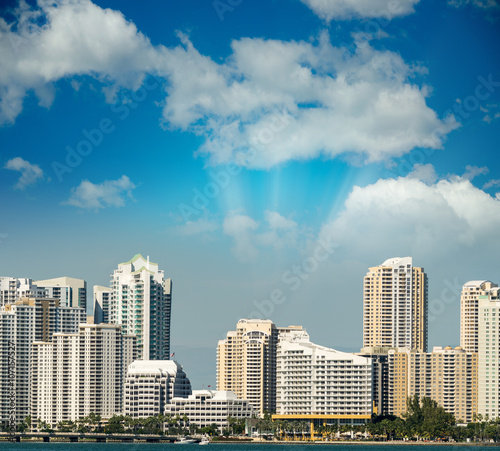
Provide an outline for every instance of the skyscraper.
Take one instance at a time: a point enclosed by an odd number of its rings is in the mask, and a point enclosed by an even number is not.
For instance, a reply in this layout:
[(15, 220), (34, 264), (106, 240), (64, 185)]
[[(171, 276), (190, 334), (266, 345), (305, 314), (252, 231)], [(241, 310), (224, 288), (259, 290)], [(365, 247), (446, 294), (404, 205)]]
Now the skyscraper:
[(67, 334), (63, 333), (54, 334), (51, 342), (34, 341), (32, 348), (31, 385), (32, 389), (31, 406), (32, 423), (36, 429), (38, 418), (54, 426), (60, 421), (69, 420), (73, 421), (93, 413), (107, 419), (123, 410), (123, 383), (126, 369), (135, 357), (132, 352), (136, 337), (123, 335), (119, 326), (106, 324), (79, 324), (78, 333)]
[(0, 313), (0, 418), (0, 422), (4, 424), (9, 420), (9, 398), (11, 390), (9, 372), (9, 353), (14, 350), (13, 372), (14, 376), (15, 406), (16, 424), (21, 423), (30, 413), (30, 395), (31, 391), (30, 374), (32, 351), (32, 343), (37, 340), (50, 341), (54, 333), (60, 332), (69, 333), (75, 333), (78, 329), (80, 323), (84, 323), (86, 319), (85, 311), (81, 308), (59, 307), (59, 299), (35, 298), (25, 298), (12, 304), (7, 304)]
[(109, 322), (120, 325), (124, 334), (136, 335), (137, 339), (138, 358), (146, 360), (168, 360), (170, 356), (170, 328), (172, 279), (165, 279), (163, 271), (158, 269), (158, 265), (137, 254), (130, 261), (120, 264), (111, 277), (111, 288), (113, 292), (110, 303), (109, 314)]
[(247, 399), (253, 407), (259, 414), (263, 415), (264, 411), (275, 411), (276, 393), (276, 346), (278, 338), (278, 331), (274, 323), (269, 320), (259, 320), (243, 319), (238, 321), (236, 331), (228, 332), (226, 339), (218, 341), (217, 358), (217, 391), (233, 391), (241, 399)]
[(294, 331), (302, 331), (302, 326), (290, 326), (286, 328), (276, 327), (272, 320), (248, 319), (241, 319), (237, 324), (236, 331), (228, 331), (226, 339), (218, 341), (217, 356), (217, 391), (232, 391), (241, 399), (246, 399), (259, 414), (263, 415), (265, 411), (272, 412), (276, 411), (276, 358), (277, 346), (280, 335)]
[(495, 419), (500, 418), (500, 309), (500, 287), (489, 287), (491, 288), (479, 295), (478, 333), (477, 336), (479, 365), (478, 366), (478, 413), (484, 415), (488, 415), (490, 419)]
[(479, 330), (479, 301), (480, 297), (488, 296), (499, 290), (494, 290), (498, 285), (486, 280), (470, 281), (463, 285), (461, 294), (460, 315), (460, 345), (465, 351), (477, 353), (479, 350), (478, 336)]
[(363, 347), (405, 347), (422, 351), (426, 351), (428, 330), (427, 319), (427, 277), (423, 268), (413, 267), (411, 257), (389, 259), (380, 265), (370, 268), (364, 280), (363, 341)]

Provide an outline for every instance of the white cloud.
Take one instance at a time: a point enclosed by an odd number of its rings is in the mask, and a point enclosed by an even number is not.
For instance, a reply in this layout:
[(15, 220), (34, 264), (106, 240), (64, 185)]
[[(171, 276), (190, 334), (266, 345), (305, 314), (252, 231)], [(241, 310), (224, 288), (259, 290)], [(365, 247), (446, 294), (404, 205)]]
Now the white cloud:
[(96, 210), (108, 207), (120, 207), (124, 206), (127, 199), (133, 199), (132, 192), (136, 187), (127, 176), (123, 175), (122, 177), (116, 180), (110, 180), (95, 184), (87, 180), (82, 181), (80, 185), (72, 190), (70, 197), (64, 204), (84, 209)]
[(5, 166), (5, 169), (16, 171), (20, 171), (21, 175), (18, 181), (13, 188), (23, 190), (30, 185), (32, 185), (39, 181), (44, 179), (44, 174), (42, 169), (36, 164), (32, 164), (25, 160), (20, 157), (16, 157), (8, 161)]
[(494, 9), (498, 9), (500, 6), (498, 0), (448, 0), (448, 4), (457, 8), (466, 6), (471, 5), (485, 10)]
[(338, 20), (356, 18), (382, 18), (385, 20), (401, 16), (405, 16), (414, 12), (414, 6), (421, 0), (400, 0), (396, 1), (392, 0), (300, 0), (305, 4), (317, 15), (322, 19), (328, 22), (334, 19)]
[[(409, 65), (397, 53), (373, 48), (366, 39), (355, 38), (354, 49), (333, 46), (328, 35), (324, 32), (316, 42), (289, 42), (247, 38), (232, 42), (232, 54), (220, 64), (199, 53), (186, 36), (180, 34), (181, 45), (173, 48), (155, 46), (117, 11), (101, 8), (86, 0), (61, 0), (55, 4), (44, 0), (36, 11), (26, 6), (18, 11), (17, 29), (4, 21), (0, 22), (2, 65), (0, 72), (0, 123), (12, 123), (22, 110), (23, 99), (28, 92), (35, 92), (42, 106), (49, 107), (54, 97), (54, 83), (64, 78), (92, 76), (101, 82), (108, 101), (112, 101), (121, 88), (138, 89), (148, 72), (167, 79), (163, 116), (164, 126), (202, 134), (205, 140), (199, 152), (209, 156), (214, 163), (236, 162), (249, 167), (266, 168), (288, 161), (353, 154), (360, 155), (367, 161), (380, 161), (403, 155), (415, 147), (440, 148), (444, 137), (459, 125), (452, 116), (442, 119), (425, 103), (430, 89), (416, 83), (413, 78), (425, 69)], [(400, 1), (401, 10), (409, 12), (415, 1)]]
[(234, 244), (232, 250), (235, 256), (242, 261), (246, 261), (254, 259), (258, 253), (252, 241), (252, 232), (259, 227), (259, 224), (254, 220), (248, 216), (240, 214), (233, 214), (227, 217), (226, 217), (223, 223), (223, 230), (225, 234), (233, 238)]
[(281, 251), (291, 247), (296, 248), (298, 240), (298, 224), (294, 221), (281, 215), (277, 212), (270, 211), (266, 211), (264, 215), (264, 220), (260, 222), (246, 215), (233, 212), (226, 217), (223, 224), (223, 233), (233, 238), (234, 242), (233, 253), (240, 261), (249, 261), (254, 260), (261, 252), (270, 251)]
[(500, 221), (500, 201), (476, 187), (466, 178), (455, 176), (429, 184), (411, 176), (394, 179), (382, 179), (371, 185), (364, 187), (355, 186), (345, 203), (345, 210), (334, 220), (323, 227), (321, 235), (341, 244), (340, 250), (351, 258), (360, 258), (366, 261), (366, 256), (370, 256), (374, 261), (383, 260), (383, 256), (408, 255), (417, 255), (428, 261), (447, 259), (456, 254), (462, 258), (464, 266), (473, 247), (484, 253), (485, 246), (492, 249), (499, 245), (498, 228)]
[(55, 2), (40, 0), (38, 9), (33, 9), (23, 2), (16, 12), (17, 17), (16, 30), (4, 21), (0, 19), (0, 52), (2, 56), (2, 68), (0, 72), (0, 122), (12, 123), (21, 111), (23, 99), (28, 91), (33, 90), (39, 99), (41, 105), (47, 107), (51, 105), (54, 97), (53, 83), (63, 78), (81, 74), (90, 74), (105, 83), (116, 83), (120, 86), (138, 88), (142, 81), (144, 69), (150, 64), (154, 50), (146, 37), (138, 32), (134, 24), (127, 22), (120, 12), (101, 8), (88, 1), (66, 0)]
[(217, 221), (201, 218), (195, 221), (188, 221), (184, 224), (177, 227), (177, 231), (182, 235), (187, 236), (210, 233), (216, 232), (220, 227)]
[(484, 184), (482, 188), (483, 190), (491, 188), (496, 186), (500, 186), (500, 180), (498, 179), (493, 179)]
[(466, 167), (466, 171), (462, 176), (463, 179), (472, 180), (478, 176), (481, 175), (487, 174), (490, 170), (486, 167), (480, 167), (468, 165)]

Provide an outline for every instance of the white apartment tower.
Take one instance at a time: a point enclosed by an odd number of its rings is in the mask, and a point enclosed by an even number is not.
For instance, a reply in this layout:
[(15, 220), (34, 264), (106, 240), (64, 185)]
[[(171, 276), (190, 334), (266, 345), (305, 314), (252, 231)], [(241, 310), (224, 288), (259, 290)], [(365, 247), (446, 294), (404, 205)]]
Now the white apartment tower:
[(487, 293), (479, 295), (478, 351), (479, 360), (478, 369), (478, 414), (487, 415), (493, 420), (500, 417), (500, 304), (500, 287), (491, 287)]
[(129, 261), (120, 264), (111, 277), (111, 287), (113, 291), (109, 311), (109, 322), (120, 325), (124, 334), (136, 335), (137, 339), (138, 358), (148, 360), (168, 360), (170, 356), (170, 328), (172, 284), (171, 279), (165, 279), (163, 271), (158, 269), (158, 265), (149, 261), (149, 257), (145, 258), (138, 254)]
[(31, 378), (32, 391), (31, 402), (32, 423), (35, 428), (38, 418), (54, 426), (60, 421), (69, 420), (74, 421), (91, 413), (99, 414), (103, 418), (108, 418), (123, 411), (123, 385), (124, 369), (130, 364), (133, 357), (129, 351), (133, 346), (136, 337), (122, 335), (120, 326), (104, 324), (80, 324), (78, 333), (68, 334), (60, 333), (54, 334), (52, 342), (37, 341), (33, 343)]
[(423, 268), (414, 267), (410, 257), (388, 259), (380, 265), (370, 268), (364, 280), (363, 329), (363, 348), (376, 347), (404, 347), (426, 351), (427, 347), (428, 326), (427, 321), (427, 277)]
[(487, 297), (491, 294), (495, 294), (498, 286), (490, 281), (484, 280), (470, 281), (463, 285), (461, 294), (460, 315), (460, 342), (461, 346), (465, 351), (477, 353), (479, 350), (478, 336), (479, 330), (479, 297)]
[(7, 304), (0, 313), (0, 403), (0, 423), (4, 424), (8, 421), (9, 413), (8, 403), (11, 391), (9, 373), (9, 353), (14, 352), (14, 381), (16, 424), (20, 424), (30, 413), (31, 377), (30, 373), (32, 352), (32, 343), (37, 340), (50, 341), (54, 333), (59, 332), (73, 333), (77, 331), (80, 323), (85, 322), (86, 316), (84, 310), (79, 308), (59, 307), (59, 299), (48, 299), (26, 298), (11, 304)]
[(372, 413), (372, 377), (373, 367), (372, 360), (355, 354), (341, 352), (311, 343), (308, 334), (304, 331), (296, 331), (280, 336), (277, 353), (277, 418), (298, 418), (303, 415), (314, 415), (318, 417), (324, 416), (337, 421), (348, 419), (354, 424), (364, 423), (368, 421)]

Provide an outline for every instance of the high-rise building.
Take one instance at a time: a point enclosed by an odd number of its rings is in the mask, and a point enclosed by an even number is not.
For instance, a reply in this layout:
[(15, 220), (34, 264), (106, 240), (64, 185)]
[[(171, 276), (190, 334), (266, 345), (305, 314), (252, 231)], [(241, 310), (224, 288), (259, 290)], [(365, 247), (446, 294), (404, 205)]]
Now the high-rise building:
[(109, 323), (110, 315), (110, 305), (113, 293), (112, 288), (95, 285), (93, 288), (94, 308), (94, 324)]
[(43, 288), (39, 288), (33, 283), (32, 279), (24, 278), (0, 277), (0, 307), (10, 303), (13, 303), (25, 297), (32, 297), (36, 298), (47, 297), (46, 292)]
[(105, 324), (80, 324), (78, 333), (69, 334), (61, 333), (54, 334), (52, 342), (35, 341), (32, 346), (31, 391), (31, 407), (32, 425), (36, 429), (38, 418), (54, 426), (59, 422), (66, 420), (74, 421), (95, 412), (105, 419), (123, 411), (123, 381), (124, 369), (131, 363), (129, 350), (134, 346), (135, 337), (122, 335), (120, 326)]
[[(7, 304), (0, 313), (0, 421), (3, 425), (8, 422), (9, 414), (9, 400), (12, 388), (14, 390), (15, 400), (16, 424), (20, 424), (30, 413), (31, 375), (30, 371), (32, 351), (32, 343), (37, 340), (51, 340), (55, 332), (76, 333), (79, 324), (85, 322), (86, 317), (83, 309), (79, 308), (61, 307), (58, 299), (36, 298), (25, 298), (12, 304)], [(9, 373), (9, 354), (13, 351), (13, 362), (14, 386), (10, 386), (11, 380)]]
[(134, 362), (129, 365), (124, 386), (124, 414), (136, 418), (142, 418), (165, 413), (165, 407), (174, 398), (187, 398), (191, 393), (191, 386), (190, 381), (179, 363), (172, 360), (140, 360)]
[(368, 422), (373, 412), (372, 385), (373, 366), (372, 359), (349, 353), (342, 352), (310, 342), (308, 334), (302, 330), (281, 335), (278, 345), (277, 356), (277, 404), (276, 419), (299, 420), (304, 418), (315, 419), (318, 424), (348, 423), (361, 424)]
[(278, 339), (278, 330), (271, 320), (240, 319), (237, 324), (236, 331), (229, 331), (225, 340), (218, 341), (217, 356), (217, 391), (232, 391), (241, 399), (246, 399), (261, 416), (265, 411), (274, 412), (276, 407), (276, 347)]
[(449, 413), (453, 414), (457, 421), (467, 423), (472, 422), (475, 415), (478, 411), (478, 355), (474, 353), (467, 353), (460, 346), (453, 349), (449, 347), (434, 347), (432, 353), (426, 353), (406, 348), (393, 349), (389, 351), (389, 375), (388, 412), (394, 415), (401, 416), (407, 411), (407, 399), (416, 395), (433, 399)]
[(479, 397), (478, 404), (478, 413), (484, 415), (488, 415), (490, 419), (496, 419), (500, 418), (500, 313), (500, 287), (490, 287), (487, 291), (479, 295), (478, 348), (479, 361), (478, 370), (479, 375), (478, 384)]
[(478, 336), (479, 318), (479, 298), (496, 293), (495, 288), (499, 286), (487, 280), (470, 281), (463, 285), (461, 294), (460, 313), (460, 346), (466, 351), (475, 353), (479, 352)]
[(427, 317), (427, 277), (423, 268), (413, 266), (411, 257), (389, 259), (380, 265), (370, 268), (364, 279), (363, 340), (363, 347), (405, 347), (422, 351), (426, 351), (428, 330)]
[(61, 277), (43, 280), (38, 280), (33, 282), (37, 287), (46, 289), (46, 297), (55, 298), (60, 299), (60, 305), (64, 307), (78, 307), (86, 309), (87, 303), (87, 284), (85, 280), (68, 277)]
[(276, 327), (272, 320), (249, 319), (241, 319), (237, 324), (236, 331), (228, 331), (226, 339), (218, 341), (217, 356), (217, 391), (233, 391), (239, 398), (248, 400), (256, 412), (262, 415), (267, 411), (274, 412), (276, 408), (276, 347), (281, 334), (302, 330), (302, 326)]
[(168, 360), (170, 356), (170, 325), (172, 284), (171, 279), (165, 279), (163, 271), (158, 269), (158, 265), (149, 261), (149, 257), (145, 259), (139, 254), (133, 257), (130, 261), (120, 264), (111, 277), (111, 287), (113, 291), (109, 311), (109, 322), (120, 325), (124, 334), (131, 334), (137, 337), (138, 358), (148, 360)]

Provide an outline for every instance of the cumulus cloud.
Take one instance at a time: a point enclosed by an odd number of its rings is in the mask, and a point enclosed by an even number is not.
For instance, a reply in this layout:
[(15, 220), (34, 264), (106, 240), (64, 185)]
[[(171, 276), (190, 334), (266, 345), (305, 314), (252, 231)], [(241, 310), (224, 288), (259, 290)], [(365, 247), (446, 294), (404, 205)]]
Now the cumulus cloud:
[(322, 19), (328, 22), (334, 19), (338, 20), (356, 18), (384, 18), (385, 20), (408, 15), (414, 12), (414, 6), (421, 0), (401, 0), (397, 1), (389, 0), (300, 0), (305, 4), (317, 15)]
[(120, 207), (124, 206), (127, 199), (133, 199), (132, 192), (136, 187), (127, 176), (123, 175), (122, 177), (116, 180), (110, 180), (95, 184), (87, 180), (83, 180), (80, 185), (72, 190), (70, 197), (64, 204), (84, 209), (97, 210), (109, 207)]
[(11, 24), (0, 18), (0, 52), (2, 56), (2, 68), (0, 72), (0, 121), (6, 123), (12, 123), (21, 112), (23, 100), (28, 91), (33, 91), (38, 98), (41, 105), (46, 107), (50, 106), (54, 98), (54, 82), (66, 77), (89, 74), (106, 83), (113, 83), (130, 88), (138, 88), (142, 82), (144, 69), (150, 64), (154, 50), (147, 38), (139, 32), (134, 24), (126, 21), (121, 12), (100, 8), (89, 1), (63, 0), (56, 2), (38, 0), (38, 8), (32, 8), (23, 1), (14, 13), (17, 20)]
[(5, 169), (21, 172), (21, 175), (18, 181), (14, 186), (15, 189), (23, 190), (27, 187), (34, 184), (39, 181), (44, 180), (44, 174), (42, 169), (36, 164), (32, 164), (25, 160), (20, 157), (16, 157), (8, 161), (5, 165)]
[[(246, 38), (231, 42), (232, 53), (225, 61), (217, 62), (199, 52), (185, 35), (179, 34), (181, 43), (176, 47), (153, 46), (141, 32), (119, 12), (98, 7), (88, 0), (60, 0), (56, 3), (42, 0), (35, 9), (24, 4), (16, 13), (15, 23), (0, 22), (2, 65), (0, 72), (0, 122), (12, 123), (22, 110), (23, 100), (29, 92), (34, 92), (42, 106), (49, 107), (55, 95), (54, 84), (59, 80), (90, 75), (101, 82), (108, 101), (113, 101), (119, 89), (138, 89), (148, 72), (166, 80), (166, 97), (161, 114), (164, 127), (190, 131), (202, 136), (204, 141), (199, 151), (217, 164), (232, 162), (248, 167), (267, 168), (287, 161), (355, 154), (370, 162), (401, 156), (416, 147), (441, 148), (444, 137), (459, 125), (453, 116), (441, 118), (425, 103), (430, 90), (414, 80), (424, 69), (406, 63), (398, 54), (385, 50), (376, 50), (368, 41), (356, 39), (351, 49), (333, 45), (326, 32), (313, 42), (294, 42)], [(415, 2), (400, 1), (401, 10), (409, 12)], [(367, 11), (368, 1), (356, 2), (360, 11)]]
[(491, 196), (475, 186), (467, 178), (454, 176), (431, 183), (425, 176), (423, 181), (411, 175), (394, 179), (382, 179), (371, 185), (364, 187), (354, 187), (345, 203), (345, 210), (333, 221), (323, 226), (321, 235), (341, 244), (340, 248), (352, 258), (369, 255), (378, 260), (381, 255), (392, 256), (400, 254), (425, 256), (427, 260), (431, 259), (448, 258), (457, 252), (465, 259), (464, 249), (470, 250), (476, 246), (484, 253), (484, 245), (490, 247), (498, 245), (498, 224), (500, 224), (500, 199)]
[[(426, 104), (428, 89), (409, 82), (421, 69), (406, 64), (399, 55), (388, 51), (378, 51), (365, 42), (346, 57), (346, 49), (333, 46), (328, 36), (324, 33), (316, 43), (272, 41), (259, 39), (243, 39), (232, 42), (233, 54), (227, 64), (219, 65), (197, 53), (190, 43), (186, 43), (186, 53), (191, 54), (192, 70), (185, 71), (179, 79), (172, 78), (164, 116), (170, 124), (202, 133), (206, 139), (200, 150), (218, 164), (234, 161), (250, 167), (267, 168), (291, 160), (303, 160), (325, 156), (331, 158), (352, 153), (361, 155), (368, 161), (379, 161), (404, 154), (415, 147), (440, 148), (444, 136), (459, 126), (453, 115), (442, 120)], [(180, 62), (174, 66), (178, 68), (184, 66)]]

